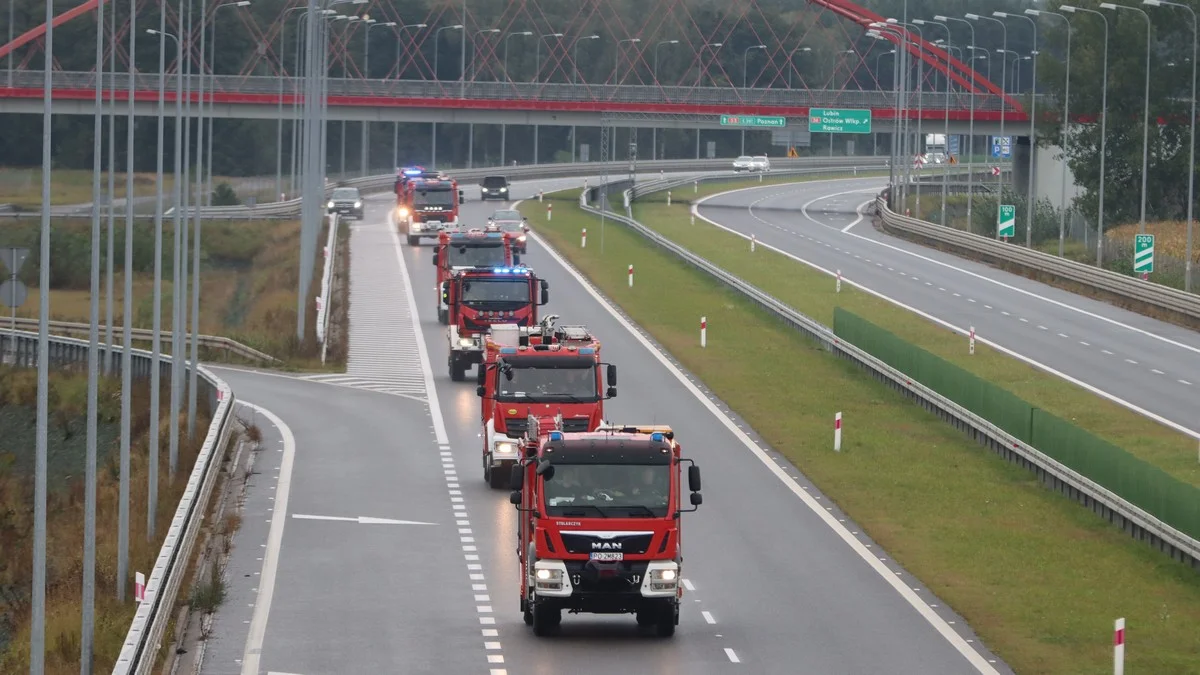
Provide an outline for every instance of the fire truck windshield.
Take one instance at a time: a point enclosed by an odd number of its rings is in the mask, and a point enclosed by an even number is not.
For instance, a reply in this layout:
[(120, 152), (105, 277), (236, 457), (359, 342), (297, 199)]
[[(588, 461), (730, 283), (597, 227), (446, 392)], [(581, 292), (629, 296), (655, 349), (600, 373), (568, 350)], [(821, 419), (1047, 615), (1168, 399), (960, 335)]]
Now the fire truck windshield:
[(448, 188), (439, 190), (437, 189), (423, 189), (415, 191), (414, 200), (414, 206), (435, 206), (450, 207), (454, 205), (454, 193)]
[[(530, 357), (517, 363), (504, 363), (498, 376), (497, 399), (508, 401), (557, 400), (568, 399), (572, 402), (593, 402), (598, 400), (595, 361), (587, 357), (577, 357), (571, 360), (579, 362), (565, 367), (559, 363), (548, 367), (539, 364), (539, 357)], [(548, 356), (545, 360), (561, 360)]]
[(490, 241), (486, 242), (472, 243), (468, 245), (449, 243), (448, 248), (448, 262), (451, 267), (493, 266), (506, 264), (503, 243)]
[(543, 490), (547, 516), (587, 516), (599, 514), (603, 517), (665, 517), (669, 507), (670, 464), (643, 465), (633, 464), (571, 464), (555, 463), (555, 472), (550, 480), (545, 481)]
[(495, 310), (503, 309), (508, 310), (516, 309), (530, 302), (530, 280), (526, 277), (502, 277), (498, 278), (469, 278), (462, 281), (461, 303), (476, 308), (484, 307)]

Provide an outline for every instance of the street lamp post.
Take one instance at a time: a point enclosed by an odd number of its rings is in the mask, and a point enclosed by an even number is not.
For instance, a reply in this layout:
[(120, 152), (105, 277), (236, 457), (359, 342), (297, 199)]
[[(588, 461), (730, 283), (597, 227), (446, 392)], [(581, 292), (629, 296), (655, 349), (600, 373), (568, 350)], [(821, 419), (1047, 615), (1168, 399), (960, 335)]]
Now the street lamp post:
[(562, 33), (553, 33), (549, 34), (540, 35), (536, 45), (535, 72), (531, 81), (534, 83), (541, 81), (540, 58), (540, 48), (543, 41), (547, 38), (551, 37), (558, 38), (562, 38), (564, 34)]
[(1151, 32), (1152, 26), (1149, 16), (1145, 11), (1132, 7), (1103, 2), (1098, 6), (1103, 9), (1116, 10), (1122, 9), (1135, 12), (1142, 15), (1146, 21), (1146, 52), (1143, 132), (1142, 179), (1139, 233), (1145, 233), (1146, 219), (1148, 165), (1148, 145), (1150, 86), (1150, 64), (1152, 43)]
[(479, 35), (501, 33), (500, 29), (496, 28), (490, 28), (477, 31), (472, 35), (472, 49), (471, 70), (470, 81), (473, 82), (476, 80), (477, 70), (477, 63), (479, 54), (479, 50), (474, 45), (475, 42)]
[[(653, 69), (652, 77), (653, 81), (656, 86), (661, 86), (658, 79), (659, 49), (663, 46), (668, 44), (673, 45), (680, 44), (678, 39), (659, 41), (655, 46), (654, 52)], [(651, 160), (657, 159), (657, 126), (652, 127), (652, 147)]]
[(1063, 20), (1067, 27), (1066, 56), (1065, 64), (1066, 68), (1063, 117), (1061, 135), (1062, 153), (1061, 170), (1060, 223), (1058, 253), (1060, 257), (1064, 256), (1065, 240), (1065, 223), (1067, 208), (1066, 198), (1067, 182), (1066, 170), (1067, 166), (1067, 149), (1069, 141), (1069, 123), (1071, 36), (1072, 32), (1070, 23), (1065, 15), (1043, 10), (1026, 9), (1025, 13), (1032, 16), (1039, 16), (1056, 17)]
[[(290, 78), (285, 77), (284, 56), (286, 52), (286, 28), (288, 15), (294, 11), (307, 9), (307, 5), (304, 5), (287, 9), (281, 15), (280, 63), (279, 86), (279, 97), (277, 113), (277, 137), (276, 150), (277, 158), (276, 195), (281, 195), (283, 191), (282, 186), (282, 157), (283, 127), (283, 97), (285, 80)], [(292, 174), (289, 186), (289, 192), (295, 192), (295, 164), (293, 158), (292, 167)], [(294, 120), (292, 136), (295, 137)], [(300, 41), (297, 36), (297, 47)]]
[(1101, 147), (1100, 152), (1097, 236), (1097, 253), (1096, 266), (1101, 267), (1103, 258), (1105, 178), (1107, 98), (1107, 74), (1108, 40), (1109, 29), (1106, 15), (1098, 11), (1066, 5), (1062, 5), (1058, 8), (1063, 12), (1072, 13), (1082, 12), (1099, 16), (1104, 24), (1104, 51), (1102, 71)]
[(1192, 85), (1189, 146), (1189, 177), (1187, 207), (1186, 250), (1185, 273), (1185, 291), (1191, 291), (1193, 232), (1193, 217), (1195, 170), (1195, 151), (1197, 55), (1198, 37), (1196, 12), (1189, 6), (1166, 0), (1143, 0), (1143, 4), (1152, 7), (1168, 6), (1185, 9), (1190, 13), (1192, 19), (1193, 39), (1192, 71), (1191, 80)]
[[(362, 177), (368, 175), (369, 167), (369, 152), (368, 139), (370, 122), (365, 120), (361, 124), (361, 138), (360, 161)], [(380, 27), (394, 27), (398, 24), (394, 21), (384, 22), (376, 22), (371, 20), (364, 34), (364, 79), (370, 80), (369, 55), (370, 33), (371, 28)]]
[[(1028, 175), (1027, 200), (1028, 201), (1026, 243), (1028, 249), (1032, 247), (1032, 232), (1034, 224), (1034, 206), (1036, 202), (1034, 190), (1035, 159), (1036, 149), (1036, 109), (1037, 77), (1038, 35), (1036, 22), (1028, 16), (995, 11), (993, 17), (1020, 19), (1030, 22), (1033, 39), (1030, 57), (1032, 68), (1030, 96), (1031, 101), (1030, 112), (1030, 151)], [(1017, 65), (1018, 81), (1019, 85), (1019, 61)]]
[[(743, 58), (743, 78), (742, 89), (748, 88), (748, 53), (753, 50), (766, 50), (766, 44), (748, 46), (744, 51)], [(746, 131), (743, 127), (741, 131), (741, 154), (745, 156), (746, 150)]]
[[(922, 96), (923, 76), (923, 61), (918, 59), (916, 63), (917, 67), (916, 91), (918, 107), (917, 116), (917, 126), (915, 142), (915, 152), (909, 153), (915, 157), (923, 154), (922, 142), (923, 138), (922, 128), (923, 124), (923, 100)], [(903, 26), (908, 30), (916, 31), (920, 43), (924, 43), (923, 31), (915, 24), (888, 19), (888, 23)], [(920, 206), (921, 190), (918, 178), (915, 203), (916, 213), (919, 219), (921, 211)], [(911, 177), (911, 172), (914, 167), (914, 163), (909, 163), (906, 158), (906, 171)], [(909, 77), (909, 70), (906, 65), (905, 78)], [(907, 186), (910, 181), (906, 179), (905, 183), (907, 191)], [(907, 42), (907, 34), (904, 38)], [(906, 61), (908, 55), (906, 50)]]
[(613, 75), (613, 83), (618, 85), (623, 82), (623, 77), (621, 80), (617, 80), (617, 75), (620, 69), (621, 49), (621, 45), (627, 42), (632, 44), (635, 43), (640, 43), (641, 39), (639, 38), (633, 38), (629, 39), (622, 39), (617, 42)]
[(439, 50), (439, 40), (441, 32), (447, 30), (456, 30), (463, 29), (463, 24), (455, 24), (457, 25), (446, 26), (439, 28), (435, 31), (434, 52), (434, 80), (440, 80), (440, 76), (438, 72)]
[[(476, 39), (479, 35), (497, 33), (502, 32), (498, 29), (493, 28), (476, 31), (472, 37), (472, 45), (471, 74), (470, 79), (472, 83), (475, 81), (477, 66), (478, 54), (479, 50), (475, 46)], [(468, 168), (473, 168), (474, 128), (474, 123), (469, 123), (468, 128), (468, 160), (467, 164)], [(465, 84), (462, 92), (465, 96)], [(460, 69), (465, 71), (465, 67)]]
[[(874, 21), (869, 27), (867, 34), (877, 39), (888, 39), (883, 36), (883, 29), (892, 29), (901, 30), (901, 33), (889, 33), (896, 41), (896, 55), (894, 66), (894, 86), (896, 94), (896, 105), (897, 117), (892, 138), (892, 155), (889, 162), (889, 177), (893, 207), (903, 209), (907, 202), (906, 187), (899, 184), (903, 176), (898, 165), (900, 157), (904, 155), (904, 132), (901, 120), (907, 118), (906, 84), (907, 80), (906, 70), (908, 53), (906, 48), (907, 40), (903, 31), (892, 24)], [(897, 193), (901, 196), (896, 200)]]
[[(576, 39), (572, 47), (573, 55), (573, 76), (572, 83), (577, 84), (579, 71), (578, 66), (579, 61), (578, 54), (578, 49), (579, 45), (582, 40), (592, 40), (601, 38), (597, 33), (592, 35), (581, 37)], [(571, 153), (571, 159), (572, 163), (576, 163), (576, 149), (578, 145), (576, 134), (576, 125), (572, 124), (570, 133)]]
[[(974, 76), (972, 78), (968, 92), (970, 103), (968, 145), (968, 165), (973, 162), (974, 124), (974, 116), (976, 95), (974, 89)], [(974, 25), (969, 21), (955, 17), (950, 17), (943, 15), (935, 15), (934, 20), (948, 23), (953, 22), (961, 23), (967, 26), (971, 34), (971, 42), (969, 46), (973, 52), (975, 48), (975, 34)], [(973, 170), (968, 167), (967, 178), (968, 185), (967, 208), (967, 222), (969, 228), (972, 221), (973, 195)], [(972, 66), (972, 73), (975, 71), (974, 66)]]
[(508, 34), (505, 38), (504, 59), (504, 65), (503, 67), (505, 79), (510, 82), (512, 81), (508, 70), (508, 55), (509, 41), (512, 37), (519, 36), (533, 36), (533, 31), (522, 31)]
[[(951, 79), (948, 73), (945, 79), (945, 88), (944, 115), (945, 119), (944, 140), (947, 159), (943, 166), (943, 181), (941, 199), (941, 226), (946, 227), (946, 216), (949, 168), (949, 107)], [(952, 35), (949, 25), (943, 22), (914, 19), (913, 23), (920, 25), (935, 25), (940, 27), (945, 31), (947, 36), (946, 43), (944, 47), (948, 57), (952, 48)]]
[[(998, 52), (1007, 51), (1007, 27), (1005, 23), (996, 18), (977, 15), (969, 12), (965, 18), (975, 21), (984, 20), (993, 22), (1001, 26), (1002, 36), (1002, 48)], [(1004, 200), (1003, 191), (1003, 169), (998, 174), (997, 203), (997, 234), (999, 231), (1000, 208)], [(1005, 115), (1006, 103), (1001, 99), (1000, 112), (1000, 138), (1005, 139)], [(1005, 92), (1006, 82), (1006, 69), (1002, 57), (1002, 71), (1001, 92)]]
[(793, 61), (796, 51), (803, 53), (812, 51), (812, 47), (803, 47), (795, 50), (789, 55), (788, 60), (789, 67), (788, 70), (788, 89), (791, 89), (793, 85), (793, 71), (795, 70)]
[[(404, 42), (401, 38), (402, 34), (407, 35), (407, 29), (412, 28), (426, 28), (427, 24), (424, 23), (400, 25), (397, 31), (396, 58), (396, 79), (401, 80), (403, 74), (401, 64), (401, 47)], [(393, 149), (392, 160), (393, 164), (397, 164), (399, 160), (398, 154), (399, 138), (398, 130), (399, 122), (393, 122)]]
[(207, 205), (211, 207), (213, 174), (213, 123), (214, 117), (212, 112), (214, 104), (213, 91), (215, 84), (214, 80), (216, 63), (216, 39), (217, 31), (216, 12), (225, 7), (245, 7), (251, 4), (250, 0), (237, 0), (239, 1), (217, 5), (214, 9), (211, 43), (212, 49), (212, 63), (210, 69), (210, 86), (208, 107), (209, 111), (207, 122), (207, 158), (206, 185), (205, 192)]

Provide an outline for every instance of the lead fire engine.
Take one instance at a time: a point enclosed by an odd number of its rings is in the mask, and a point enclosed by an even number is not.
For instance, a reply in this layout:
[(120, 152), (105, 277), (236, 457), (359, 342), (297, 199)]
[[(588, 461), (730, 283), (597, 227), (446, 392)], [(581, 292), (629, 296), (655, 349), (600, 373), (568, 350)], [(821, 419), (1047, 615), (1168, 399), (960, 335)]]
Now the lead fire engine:
[[(683, 590), (681, 583), (681, 513), (695, 511), (702, 502), (700, 472), (692, 460), (681, 457), (681, 447), (670, 427), (605, 425), (592, 432), (574, 433), (561, 431), (561, 418), (530, 418), (521, 463), (512, 467), (510, 502), (517, 506), (520, 573), (520, 609), (536, 636), (546, 635), (560, 624), (563, 613), (635, 614), (639, 625), (653, 627), (658, 636), (669, 637), (675, 634)], [(680, 466), (687, 463), (691, 509), (681, 509), (683, 487)]]
[(600, 362), (600, 344), (584, 326), (554, 326), (557, 315), (548, 315), (536, 326), (494, 325), (484, 337), (484, 362), (479, 366), (477, 393), (481, 398), (484, 479), (495, 489), (508, 486), (512, 466), (519, 458), (519, 448), (527, 431), (529, 415), (548, 416), (561, 415), (564, 431), (591, 431), (603, 424), (603, 402), (616, 396), (616, 366)]
[(460, 204), (463, 200), (463, 195), (455, 180), (440, 172), (414, 168), (402, 170), (396, 181), (397, 204), (394, 215), (399, 231), (407, 237), (408, 245), (417, 246), (422, 238), (436, 238), (443, 229), (457, 227)]
[(469, 268), (482, 266), (505, 267), (514, 265), (514, 240), (510, 234), (498, 231), (486, 231), (477, 228), (469, 230), (443, 231), (439, 234), (438, 244), (433, 253), (432, 260), (437, 270), (437, 284), (434, 289), (437, 297), (439, 323), (448, 324), (448, 309), (441, 291), (443, 285), (455, 272)]
[(549, 302), (549, 284), (523, 265), (512, 267), (473, 267), (455, 272), (441, 287), (443, 301), (448, 310), (448, 324), (447, 335), (449, 343), (448, 368), (452, 381), (462, 381), (468, 368), (483, 361), (483, 335), (495, 324), (533, 325), (538, 322), (537, 308)]

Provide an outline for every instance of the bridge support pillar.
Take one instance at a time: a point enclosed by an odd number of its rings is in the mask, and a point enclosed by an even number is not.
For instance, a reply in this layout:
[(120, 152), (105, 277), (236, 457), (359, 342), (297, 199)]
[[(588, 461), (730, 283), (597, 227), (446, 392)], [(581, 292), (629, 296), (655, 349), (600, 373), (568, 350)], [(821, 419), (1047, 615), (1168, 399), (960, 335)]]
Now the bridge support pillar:
[(431, 169), (437, 169), (437, 123), (434, 122), (430, 124), (432, 129), (431, 136)]
[(533, 132), (533, 164), (537, 164), (539, 160), (539, 125), (534, 125)]
[(500, 166), (506, 166), (506, 138), (507, 124), (501, 124), (501, 131), (500, 162)]
[[(1032, 147), (1029, 138), (1019, 136), (1014, 138), (1012, 159), (1013, 163), (1013, 190), (1017, 194), (1028, 198), (1030, 159), (1032, 152), (1036, 162), (1037, 149)], [(1036, 179), (1036, 165), (1035, 167), (1035, 181)]]

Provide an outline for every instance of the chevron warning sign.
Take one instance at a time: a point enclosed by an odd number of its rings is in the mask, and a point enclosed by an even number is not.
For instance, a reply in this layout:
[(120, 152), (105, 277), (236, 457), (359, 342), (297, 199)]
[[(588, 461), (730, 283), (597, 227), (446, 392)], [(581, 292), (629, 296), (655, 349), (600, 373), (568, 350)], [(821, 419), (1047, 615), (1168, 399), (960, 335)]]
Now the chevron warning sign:
[(1134, 272), (1144, 274), (1153, 272), (1154, 262), (1154, 244), (1155, 236), (1151, 234), (1137, 234), (1135, 238), (1134, 265)]

